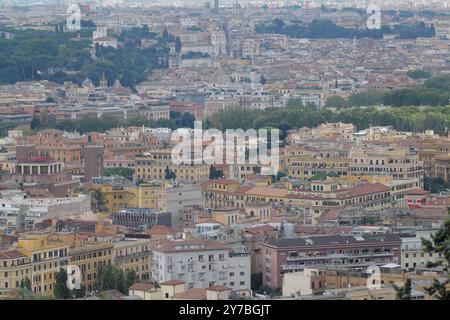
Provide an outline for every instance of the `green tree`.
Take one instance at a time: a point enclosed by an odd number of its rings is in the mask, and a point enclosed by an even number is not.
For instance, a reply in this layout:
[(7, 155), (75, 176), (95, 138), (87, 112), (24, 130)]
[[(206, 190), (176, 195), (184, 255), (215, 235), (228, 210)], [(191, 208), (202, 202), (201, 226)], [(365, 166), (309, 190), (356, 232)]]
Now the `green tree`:
[(292, 98), (288, 100), (287, 105), (288, 108), (296, 108), (301, 107), (303, 106), (303, 102), (301, 98)]
[(133, 176), (134, 170), (130, 168), (124, 167), (114, 167), (112, 168), (106, 168), (104, 171), (104, 176), (108, 176), (106, 177), (113, 176), (119, 176), (123, 177), (127, 179), (131, 178)]
[(96, 211), (96, 212), (100, 212), (105, 204), (105, 198), (104, 194), (99, 190), (101, 189), (95, 189), (92, 193), (91, 191), (91, 196), (92, 202)]
[(20, 288), (23, 288), (28, 290), (31, 291), (31, 282), (29, 278), (27, 277), (26, 277), (20, 281)]
[(67, 282), (68, 278), (67, 272), (63, 269), (61, 268), (59, 272), (55, 275), (54, 295), (56, 299), (68, 299), (72, 298), (72, 294), (70, 290), (67, 286)]
[(255, 273), (251, 274), (251, 289), (254, 291), (258, 292), (262, 286), (263, 284), (263, 273), (261, 272), (257, 272), (259, 273)]
[(174, 180), (176, 179), (176, 175), (174, 171), (170, 170), (168, 166), (167, 166), (165, 170), (165, 179), (168, 180)]
[[(450, 264), (450, 218), (447, 218), (443, 225), (431, 236), (431, 240), (426, 239), (422, 239), (425, 253), (433, 253), (440, 254), (444, 257), (445, 261), (444, 271), (447, 273), (446, 280), (441, 281), (434, 279), (433, 283), (430, 287), (426, 288), (427, 293), (431, 295), (436, 295), (438, 299), (443, 300), (450, 300), (450, 292), (447, 287), (450, 282), (450, 276), (448, 268)], [(437, 261), (439, 262), (427, 264), (431, 267), (434, 266), (443, 265), (443, 261)]]
[(116, 270), (114, 274), (114, 288), (123, 294), (127, 294), (127, 289), (125, 285), (125, 283), (124, 272), (120, 269), (121, 270)]
[(413, 79), (426, 79), (431, 77), (432, 76), (429, 72), (421, 70), (411, 70), (413, 71), (408, 71), (407, 76)]
[(209, 179), (214, 180), (223, 178), (224, 175), (222, 171), (221, 170), (217, 170), (213, 165), (210, 166)]
[(127, 291), (133, 284), (135, 284), (138, 278), (136, 272), (133, 270), (126, 272), (125, 277), (125, 287)]
[(175, 42), (175, 52), (178, 54), (180, 54), (181, 50), (181, 46), (182, 46), (180, 37), (176, 37)]
[(337, 95), (333, 95), (335, 96), (332, 96), (327, 99), (326, 106), (329, 108), (334, 108), (339, 109), (347, 106), (347, 101), (342, 97)]
[(450, 188), (450, 184), (445, 181), (444, 179), (437, 177), (436, 178), (430, 177), (425, 177), (424, 180), (424, 189), (429, 191), (433, 193), (439, 193), (446, 190), (446, 189)]
[(115, 273), (116, 269), (111, 265), (106, 265), (108, 266), (103, 267), (99, 273), (99, 287), (100, 291), (110, 290), (115, 288)]
[(394, 289), (396, 293), (396, 299), (399, 300), (411, 300), (411, 298), (412, 284), (411, 279), (408, 278), (405, 282), (404, 286), (403, 287), (399, 287), (395, 285), (393, 285)]

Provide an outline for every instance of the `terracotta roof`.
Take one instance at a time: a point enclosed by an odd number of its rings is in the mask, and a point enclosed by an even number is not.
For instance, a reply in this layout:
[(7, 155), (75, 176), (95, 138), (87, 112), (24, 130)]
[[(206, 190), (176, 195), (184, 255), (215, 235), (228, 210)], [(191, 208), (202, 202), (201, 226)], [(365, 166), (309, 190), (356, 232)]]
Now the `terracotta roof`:
[(113, 290), (109, 290), (101, 292), (101, 294), (111, 300), (122, 300), (123, 296), (124, 297), (126, 296), (124, 295), (117, 290), (115, 289), (111, 289)]
[(160, 283), (160, 285), (174, 285), (172, 286), (184, 284), (185, 282), (177, 280), (170, 280)]
[(140, 282), (133, 284), (129, 289), (129, 290), (144, 291), (150, 291), (153, 289), (155, 289), (155, 285), (152, 283), (138, 283)]
[(414, 190), (407, 193), (407, 195), (426, 195), (430, 194), (430, 192), (425, 190), (419, 189), (418, 190)]
[(5, 260), (11, 259), (26, 258), (27, 256), (16, 250), (12, 250), (10, 251), (1, 251), (0, 254), (0, 259)]
[(175, 234), (178, 232), (173, 228), (171, 228), (164, 225), (155, 225), (146, 231), (147, 234), (152, 235), (158, 235), (171, 234)]
[(225, 291), (229, 291), (233, 290), (224, 286), (219, 285), (215, 285), (211, 287), (206, 289), (208, 291), (215, 291), (220, 292)]
[(270, 225), (264, 225), (262, 226), (252, 227), (245, 230), (245, 232), (249, 233), (253, 235), (259, 234), (271, 231), (276, 231), (277, 229)]
[(186, 291), (174, 294), (172, 298), (176, 300), (177, 299), (197, 300), (206, 300), (207, 295), (206, 293), (206, 289), (194, 288), (193, 288)]
[(239, 180), (223, 179), (219, 179), (215, 180), (209, 180), (208, 179), (207, 184), (238, 184), (240, 183)]
[(387, 186), (380, 183), (364, 183), (366, 184), (358, 185), (350, 189), (347, 194), (343, 193), (340, 197), (340, 198), (353, 197), (361, 196), (365, 195), (378, 193), (391, 191), (391, 188)]
[(288, 193), (288, 189), (280, 189), (268, 187), (258, 186), (256, 186), (251, 188), (244, 194), (259, 196), (264, 196), (283, 197), (287, 197)]

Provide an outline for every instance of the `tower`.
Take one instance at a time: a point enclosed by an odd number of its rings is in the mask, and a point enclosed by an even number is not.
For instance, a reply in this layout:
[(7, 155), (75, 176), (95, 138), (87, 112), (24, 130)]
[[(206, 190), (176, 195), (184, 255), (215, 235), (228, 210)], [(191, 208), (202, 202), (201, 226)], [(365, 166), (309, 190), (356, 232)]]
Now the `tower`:
[(100, 82), (100, 87), (102, 88), (106, 88), (108, 87), (108, 83), (107, 79), (104, 72), (103, 74), (102, 72), (102, 76)]

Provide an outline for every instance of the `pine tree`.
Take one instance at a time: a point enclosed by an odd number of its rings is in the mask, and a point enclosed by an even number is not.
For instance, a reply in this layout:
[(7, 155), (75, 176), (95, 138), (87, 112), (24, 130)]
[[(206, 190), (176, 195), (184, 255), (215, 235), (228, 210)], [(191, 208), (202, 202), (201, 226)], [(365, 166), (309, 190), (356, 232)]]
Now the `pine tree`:
[(114, 275), (114, 288), (123, 294), (127, 294), (127, 289), (125, 286), (125, 281), (124, 274), (122, 270), (117, 270)]
[(31, 291), (31, 282), (29, 278), (27, 277), (25, 277), (25, 278), (21, 280), (20, 284), (20, 288), (23, 288)]
[(132, 285), (136, 283), (137, 279), (137, 276), (135, 271), (133, 269), (132, 271), (126, 272), (125, 279), (125, 287), (127, 291)]
[(99, 276), (99, 285), (100, 291), (110, 290), (115, 288), (115, 269), (112, 265), (108, 265), (102, 269)]
[(68, 278), (67, 272), (63, 269), (59, 269), (61, 270), (56, 274), (55, 279), (54, 294), (55, 298), (60, 299), (68, 299), (72, 298), (72, 294), (70, 290), (67, 286), (67, 282)]
[(394, 289), (396, 292), (396, 299), (399, 300), (411, 300), (411, 298), (412, 284), (411, 279), (407, 279), (404, 286), (402, 287), (398, 287), (395, 285), (393, 285)]
[[(435, 295), (439, 300), (450, 300), (450, 292), (447, 288), (447, 286), (450, 282), (450, 276), (448, 268), (450, 264), (450, 218), (447, 218), (446, 220), (439, 230), (432, 236), (432, 240), (422, 239), (424, 250), (427, 254), (432, 252), (443, 255), (446, 261), (446, 266), (445, 264), (444, 270), (447, 274), (446, 280), (441, 281), (434, 279), (433, 283), (430, 287), (426, 288), (427, 293), (431, 295)], [(443, 265), (443, 261), (439, 261), (435, 263), (428, 263), (428, 267), (435, 267), (439, 265)]]

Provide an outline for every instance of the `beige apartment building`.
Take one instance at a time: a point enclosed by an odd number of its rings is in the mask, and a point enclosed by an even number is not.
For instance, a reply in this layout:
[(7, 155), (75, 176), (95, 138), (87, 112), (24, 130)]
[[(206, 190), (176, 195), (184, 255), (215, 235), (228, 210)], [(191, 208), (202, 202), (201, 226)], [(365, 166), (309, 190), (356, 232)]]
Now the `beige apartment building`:
[(424, 172), (423, 167), (423, 162), (419, 160), (419, 155), (416, 151), (406, 148), (397, 147), (399, 148), (381, 146), (370, 146), (362, 149), (354, 148), (351, 152), (351, 162), (349, 174), (358, 176), (359, 175), (379, 176), (384, 175), (392, 176), (394, 180), (415, 179), (419, 181), (421, 187), (423, 183)]
[(151, 150), (150, 153), (135, 158), (135, 166), (134, 179), (146, 181), (159, 180), (164, 180), (167, 167), (168, 168), (175, 173), (177, 180), (182, 181), (205, 181), (209, 179), (209, 170), (210, 168), (208, 164), (184, 164), (180, 165), (176, 164), (172, 161), (171, 149), (161, 149), (157, 150)]

